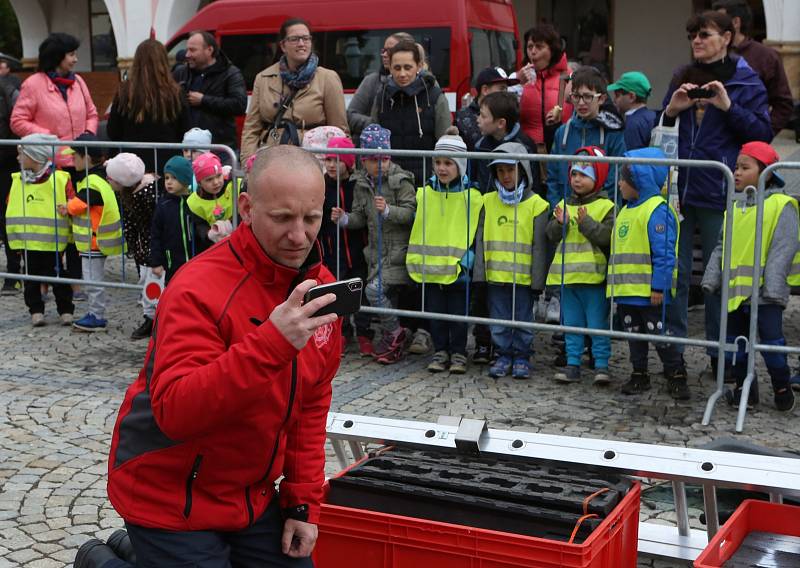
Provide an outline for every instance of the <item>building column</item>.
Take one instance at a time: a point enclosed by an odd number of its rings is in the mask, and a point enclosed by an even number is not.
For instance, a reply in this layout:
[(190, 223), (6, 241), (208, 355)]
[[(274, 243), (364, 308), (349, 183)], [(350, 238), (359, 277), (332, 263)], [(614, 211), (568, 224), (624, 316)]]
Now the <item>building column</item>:
[(23, 50), (22, 63), (24, 69), (35, 69), (38, 63), (38, 51), (39, 45), (49, 34), (49, 27), (39, 0), (9, 0), (16, 15), (19, 24)]
[(763, 0), (767, 31), (767, 37), (764, 43), (776, 49), (780, 55), (787, 75), (794, 100), (800, 99), (800, 11), (796, 0)]

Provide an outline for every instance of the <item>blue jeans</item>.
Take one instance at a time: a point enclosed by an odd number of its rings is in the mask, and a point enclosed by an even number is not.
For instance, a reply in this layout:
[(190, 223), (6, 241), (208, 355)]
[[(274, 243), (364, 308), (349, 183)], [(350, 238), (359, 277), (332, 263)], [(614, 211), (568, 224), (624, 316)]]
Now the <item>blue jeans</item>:
[[(608, 329), (609, 302), (606, 296), (606, 288), (604, 284), (598, 285), (572, 285), (564, 286), (561, 298), (563, 324), (567, 326), (586, 327), (592, 329)], [(565, 334), (567, 364), (573, 366), (580, 366), (584, 347), (585, 336), (581, 334)], [(592, 352), (595, 362), (595, 369), (607, 369), (611, 346), (609, 337), (591, 336), (592, 342)]]
[[(676, 295), (667, 308), (667, 321), (669, 330), (679, 337), (688, 337), (688, 297), (692, 273), (692, 248), (695, 230), (699, 230), (702, 248), (703, 266), (707, 265), (710, 257), (719, 239), (723, 223), (724, 212), (713, 209), (688, 206), (682, 206), (681, 213), (685, 216), (680, 225), (680, 233), (678, 251), (678, 277)], [(719, 324), (721, 315), (719, 294), (704, 294), (705, 308), (705, 339), (719, 341)], [(709, 347), (706, 352), (712, 357), (717, 357), (718, 351)], [(683, 354), (684, 345), (675, 345), (676, 349)]]
[[(253, 525), (234, 532), (208, 531), (171, 531), (147, 528), (125, 523), (137, 558), (137, 568), (181, 568), (189, 566), (199, 568), (267, 568), (313, 568), (312, 558), (290, 558), (282, 553), (281, 544), (283, 524), (276, 496), (263, 514)], [(133, 565), (121, 560), (112, 560), (105, 563), (102, 568), (129, 568)]]
[[(426, 284), (425, 291), (426, 311), (463, 316), (468, 314), (467, 296), (465, 284), (458, 283), (448, 285)], [(438, 320), (430, 320), (430, 329), (435, 351), (443, 351), (465, 355), (466, 351), (468, 324)]]
[[(512, 320), (512, 293), (516, 287), (514, 313), (513, 320), (521, 322), (533, 323), (534, 292), (529, 286), (513, 285), (488, 284), (489, 314), (491, 318), (498, 319)], [(491, 325), (490, 329), (493, 344), (498, 355), (516, 358), (528, 358), (533, 354), (532, 343), (534, 334), (532, 330), (528, 329), (513, 328), (501, 325)]]
[[(769, 345), (785, 346), (786, 343), (782, 328), (782, 321), (783, 307), (773, 304), (759, 304), (757, 323), (758, 339), (761, 343)], [(788, 386), (791, 374), (786, 353), (761, 352), (774, 388), (778, 390)], [(749, 303), (728, 314), (727, 342), (733, 343), (737, 336), (748, 336), (751, 309)], [(744, 344), (740, 342), (735, 364), (732, 368), (732, 374), (738, 384), (742, 384), (746, 376), (748, 357)], [(732, 353), (725, 353), (726, 363), (732, 364)]]

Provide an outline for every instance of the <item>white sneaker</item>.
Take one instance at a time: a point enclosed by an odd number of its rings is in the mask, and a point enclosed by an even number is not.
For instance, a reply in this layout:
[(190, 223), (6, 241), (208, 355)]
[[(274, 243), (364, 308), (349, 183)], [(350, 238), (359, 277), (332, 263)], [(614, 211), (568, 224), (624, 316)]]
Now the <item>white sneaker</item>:
[(547, 308), (546, 317), (546, 323), (553, 323), (557, 324), (561, 322), (560, 303), (559, 298), (555, 296), (552, 296), (549, 301)]
[(35, 327), (42, 327), (46, 325), (45, 319), (44, 318), (44, 314), (40, 313), (36, 313), (32, 314), (32, 326)]
[(423, 329), (418, 329), (414, 334), (411, 344), (408, 350), (409, 353), (418, 354), (424, 354), (429, 352), (432, 348), (432, 339), (430, 333)]
[(71, 326), (73, 323), (74, 319), (73, 314), (69, 313), (64, 313), (59, 316), (62, 325), (65, 326)]

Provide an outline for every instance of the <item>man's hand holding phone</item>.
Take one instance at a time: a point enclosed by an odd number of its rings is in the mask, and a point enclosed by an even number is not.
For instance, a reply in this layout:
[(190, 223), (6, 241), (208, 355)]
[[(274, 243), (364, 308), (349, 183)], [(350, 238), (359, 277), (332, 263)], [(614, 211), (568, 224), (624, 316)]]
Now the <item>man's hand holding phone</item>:
[(335, 294), (329, 293), (303, 304), (303, 299), (307, 292), (317, 285), (317, 281), (309, 279), (302, 282), (292, 291), (286, 301), (276, 307), (272, 312), (269, 319), (286, 339), (290, 343), (298, 350), (302, 349), (318, 327), (334, 323), (339, 318), (335, 313), (318, 316), (314, 316), (318, 311), (326, 306), (335, 302), (337, 298)]

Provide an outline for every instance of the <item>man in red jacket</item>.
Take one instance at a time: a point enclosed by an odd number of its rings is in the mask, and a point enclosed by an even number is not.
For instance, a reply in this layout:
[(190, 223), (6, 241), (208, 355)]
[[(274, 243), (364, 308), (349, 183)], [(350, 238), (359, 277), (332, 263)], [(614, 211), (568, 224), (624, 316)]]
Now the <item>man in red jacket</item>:
[[(122, 530), (109, 539), (110, 546), (94, 539), (80, 548), (75, 567), (127, 567), (135, 552), (137, 566), (197, 566), (201, 567), (312, 566), (309, 556), (315, 543), (324, 476), (326, 423), (331, 397), (331, 381), (339, 366), (341, 329), (335, 315), (313, 317), (314, 312), (336, 299), (332, 293), (303, 305), (304, 294), (316, 284), (334, 281), (329, 271), (322, 266), (316, 239), (322, 218), (325, 182), (315, 157), (294, 146), (280, 146), (261, 152), (248, 177), (249, 192), (239, 195), (240, 225), (233, 234), (179, 269), (160, 300), (143, 370), (125, 395), (115, 426), (110, 454), (108, 493), (115, 508), (125, 521), (130, 542)], [(278, 493), (274, 483), (282, 476)]]

